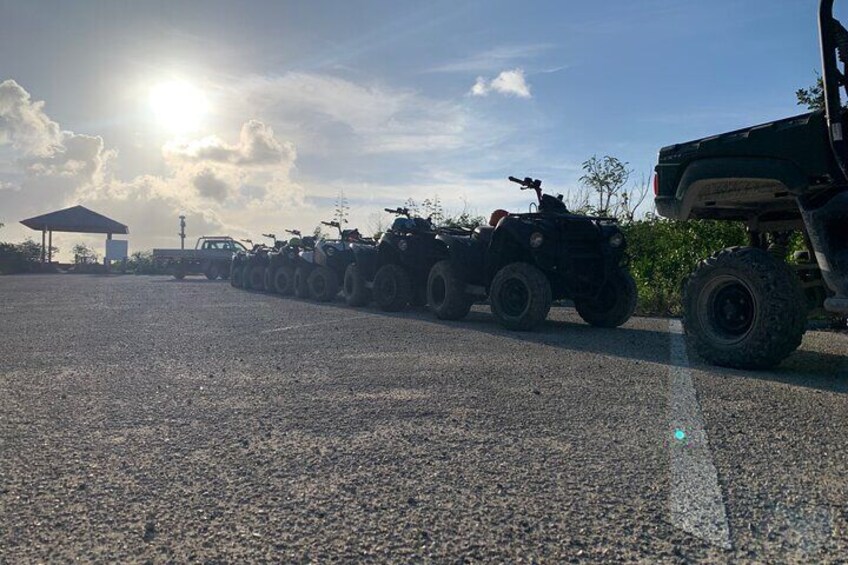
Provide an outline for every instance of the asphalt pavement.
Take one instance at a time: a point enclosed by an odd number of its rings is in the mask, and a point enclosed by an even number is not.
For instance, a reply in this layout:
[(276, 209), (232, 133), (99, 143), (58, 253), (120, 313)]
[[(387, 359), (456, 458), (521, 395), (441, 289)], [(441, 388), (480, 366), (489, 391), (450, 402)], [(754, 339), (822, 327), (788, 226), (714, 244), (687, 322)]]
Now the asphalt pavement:
[(0, 563), (57, 562), (547, 562), (845, 562), (848, 555), (848, 334), (809, 331), (800, 350), (774, 371), (748, 372), (709, 367), (685, 350), (676, 320), (635, 318), (616, 331), (588, 327), (571, 308), (556, 308), (541, 332), (514, 333), (501, 329), (481, 305), (463, 322), (440, 323), (422, 309), (392, 314), (236, 290), (225, 283), (163, 277), (39, 275), (0, 277)]

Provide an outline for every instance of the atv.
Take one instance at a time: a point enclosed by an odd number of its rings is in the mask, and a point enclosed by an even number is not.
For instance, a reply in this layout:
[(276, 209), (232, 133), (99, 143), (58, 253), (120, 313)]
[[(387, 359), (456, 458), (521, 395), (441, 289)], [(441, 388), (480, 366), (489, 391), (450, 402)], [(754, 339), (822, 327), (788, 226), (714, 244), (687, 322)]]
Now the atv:
[(354, 262), (354, 245), (361, 246), (374, 245), (373, 240), (363, 239), (357, 229), (342, 229), (341, 224), (335, 220), (331, 222), (322, 222), (322, 224), (337, 229), (339, 234), (339, 239), (322, 239), (315, 245), (313, 259), (315, 265), (307, 280), (307, 285), (311, 299), (323, 302), (332, 301), (338, 295), (340, 288), (340, 283), (344, 278), (347, 267)]
[(445, 256), (444, 245), (435, 239), (438, 232), (457, 233), (456, 230), (436, 229), (430, 218), (414, 217), (407, 208), (388, 209), (384, 210), (398, 216), (390, 228), (382, 236), (376, 246), (353, 246), (355, 261), (347, 267), (344, 279), (344, 292), (347, 303), (353, 306), (367, 305), (370, 295), (382, 310), (391, 312), (405, 310), (410, 304), (421, 305), (426, 304), (426, 281), (431, 267)]
[[(821, 0), (819, 11), (820, 46), (823, 64), (824, 109), (749, 128), (661, 148), (654, 178), (655, 201), (659, 214), (680, 221), (699, 219), (742, 222), (747, 226), (749, 245), (721, 250), (704, 260), (685, 282), (683, 294), (683, 323), (689, 343), (702, 358), (717, 365), (747, 369), (769, 368), (781, 362), (799, 346), (806, 329), (809, 304), (834, 314), (848, 315), (848, 117), (839, 89), (848, 90), (848, 31), (833, 15), (833, 0)], [(793, 263), (787, 261), (789, 242), (796, 233), (808, 249)]]
[(541, 180), (508, 178), (519, 184), (522, 190), (534, 189), (538, 202), (536, 210), (526, 213), (510, 213), (500, 210), (493, 214), (489, 225), (476, 228), (470, 236), (440, 234), (436, 238), (448, 251), (448, 256), (434, 265), (430, 271), (427, 283), (427, 305), (440, 319), (455, 320), (465, 317), (475, 299), (489, 298), (493, 315), (505, 327), (512, 330), (532, 330), (546, 319), (553, 300), (572, 299), (579, 315), (591, 325), (602, 327), (619, 327), (634, 313), (637, 297), (636, 285), (626, 266), (625, 239), (614, 219), (573, 214), (568, 211), (561, 198), (542, 193)]
[(269, 261), (269, 253), (278, 247), (278, 243), (274, 234), (263, 234), (263, 236), (272, 239), (275, 244), (271, 247), (264, 244), (255, 244), (252, 249), (248, 252), (243, 260), (242, 279), (242, 288), (250, 290), (257, 290), (261, 291), (270, 290), (266, 285), (266, 271)]
[(299, 230), (285, 230), (292, 236), (288, 241), (278, 246), (272, 251), (268, 253), (268, 264), (265, 271), (265, 285), (267, 289), (284, 296), (293, 295), (295, 288), (295, 271), (300, 259), (300, 253), (305, 247)]
[(311, 236), (301, 237), (301, 246), (297, 253), (294, 262), (293, 291), (295, 296), (299, 298), (310, 298), (309, 288), (307, 282), (310, 275), (314, 267), (314, 260), (315, 238)]

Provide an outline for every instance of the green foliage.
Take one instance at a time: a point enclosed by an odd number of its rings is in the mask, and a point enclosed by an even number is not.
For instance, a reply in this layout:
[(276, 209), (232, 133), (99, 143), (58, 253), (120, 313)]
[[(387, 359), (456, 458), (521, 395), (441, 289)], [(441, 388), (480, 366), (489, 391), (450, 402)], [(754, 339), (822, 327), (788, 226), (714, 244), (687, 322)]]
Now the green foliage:
[(83, 243), (77, 243), (72, 249), (75, 264), (85, 264), (97, 262), (98, 256), (96, 252), (89, 246)]
[(727, 247), (747, 244), (745, 227), (739, 223), (696, 220), (681, 222), (662, 219), (650, 214), (646, 219), (623, 224), (622, 228), (627, 238), (631, 271), (636, 281), (639, 292), (639, 313), (651, 315), (679, 315), (681, 311), (681, 292), (683, 283), (699, 262), (717, 251)]
[(161, 265), (154, 261), (152, 251), (136, 251), (129, 256), (126, 265), (126, 271), (139, 275), (149, 275), (170, 274), (163, 264)]
[(811, 111), (823, 110), (825, 105), (823, 80), (820, 74), (816, 73), (817, 79), (814, 85), (805, 89), (798, 89), (796, 93), (797, 105), (804, 106)]
[[(24, 242), (17, 244), (0, 242), (0, 274), (8, 274), (41, 270), (41, 245), (28, 237)], [(59, 249), (55, 246), (51, 248), (53, 255), (58, 253)]]

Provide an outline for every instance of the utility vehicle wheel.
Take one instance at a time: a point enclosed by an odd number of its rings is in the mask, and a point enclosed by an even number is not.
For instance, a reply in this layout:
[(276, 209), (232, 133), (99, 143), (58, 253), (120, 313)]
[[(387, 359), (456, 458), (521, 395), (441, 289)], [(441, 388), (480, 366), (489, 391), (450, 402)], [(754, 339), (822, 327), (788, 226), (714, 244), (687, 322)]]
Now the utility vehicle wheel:
[(294, 267), (286, 266), (284, 267), (279, 267), (275, 270), (272, 278), (273, 288), (275, 292), (281, 295), (286, 296), (293, 294), (294, 290), (294, 276), (295, 272)]
[(309, 290), (310, 298), (320, 302), (329, 302), (335, 299), (339, 292), (339, 284), (338, 277), (334, 271), (324, 266), (320, 266), (313, 270), (307, 279), (307, 283)]
[(238, 288), (243, 288), (243, 269), (241, 265), (232, 264), (230, 270), (230, 282), (231, 286)]
[(501, 324), (510, 330), (529, 331), (541, 324), (546, 318), (551, 307), (552, 297), (550, 283), (540, 270), (529, 264), (517, 262), (506, 265), (495, 276), (491, 285), (490, 298), (492, 313)]
[(762, 369), (775, 366), (799, 346), (806, 328), (807, 313), (805, 297), (796, 276), (788, 266), (761, 249), (746, 247), (735, 247), (718, 252), (702, 262), (686, 283), (683, 298), (684, 316), (683, 321), (688, 340), (698, 354), (708, 361), (717, 365), (746, 369)]
[(205, 277), (209, 280), (216, 280), (220, 275), (218, 267), (216, 264), (209, 264), (204, 271)]
[(409, 275), (402, 267), (390, 264), (380, 268), (375, 275), (373, 291), (375, 301), (382, 310), (392, 312), (404, 310), (409, 306), (412, 296), (412, 287)]
[(303, 267), (296, 267), (294, 274), (294, 293), (297, 298), (309, 298), (308, 277), (310, 273), (309, 270)]
[(467, 316), (472, 305), (473, 299), (465, 293), (465, 283), (458, 275), (455, 269), (450, 261), (444, 260), (435, 264), (429, 273), (427, 285), (427, 303), (429, 308), (439, 319), (448, 320), (459, 320)]
[(636, 307), (638, 294), (635, 281), (630, 273), (620, 268), (612, 274), (600, 291), (599, 295), (590, 299), (575, 299), (575, 307), (581, 318), (589, 324), (598, 327), (613, 328), (621, 326), (633, 315)]
[(362, 277), (356, 264), (349, 264), (345, 272), (343, 287), (343, 291), (347, 305), (357, 307), (367, 305), (370, 300), (370, 292), (366, 285), (364, 278)]
[(184, 267), (180, 264), (174, 264), (171, 269), (171, 273), (174, 278), (180, 280), (185, 279), (186, 273)]
[(245, 269), (245, 288), (253, 290), (263, 290), (264, 286), (264, 268), (255, 265), (253, 266), (248, 265)]

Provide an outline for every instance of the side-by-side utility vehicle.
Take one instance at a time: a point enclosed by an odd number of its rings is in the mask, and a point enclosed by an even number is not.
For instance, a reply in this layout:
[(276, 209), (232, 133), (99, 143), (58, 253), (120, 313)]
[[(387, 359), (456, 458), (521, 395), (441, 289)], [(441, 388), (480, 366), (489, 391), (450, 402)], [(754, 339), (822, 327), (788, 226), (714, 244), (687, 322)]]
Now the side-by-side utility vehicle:
[(561, 198), (543, 193), (540, 180), (509, 178), (524, 190), (535, 190), (538, 203), (536, 210), (528, 213), (494, 212), (489, 225), (476, 228), (470, 237), (439, 233), (436, 239), (448, 250), (448, 257), (434, 265), (429, 274), (427, 289), (428, 306), (439, 318), (453, 320), (466, 317), (474, 299), (489, 298), (494, 316), (505, 327), (515, 330), (532, 330), (546, 319), (553, 300), (572, 299), (578, 313), (587, 323), (602, 327), (617, 327), (627, 321), (634, 312), (637, 296), (635, 282), (627, 269), (624, 236), (613, 219), (570, 214)]
[[(848, 31), (833, 16), (833, 0), (820, 1), (819, 24), (825, 109), (728, 133), (661, 148), (654, 180), (655, 202), (660, 215), (679, 220), (707, 219), (745, 222), (749, 236), (749, 245), (721, 250), (702, 262), (686, 282), (683, 295), (684, 325), (687, 337), (697, 353), (714, 364), (738, 368), (757, 369), (776, 365), (797, 348), (806, 329), (809, 301), (832, 313), (848, 314), (848, 118), (839, 89), (848, 90)], [(787, 247), (794, 234), (801, 234), (807, 248), (808, 264), (795, 265), (787, 261)]]

